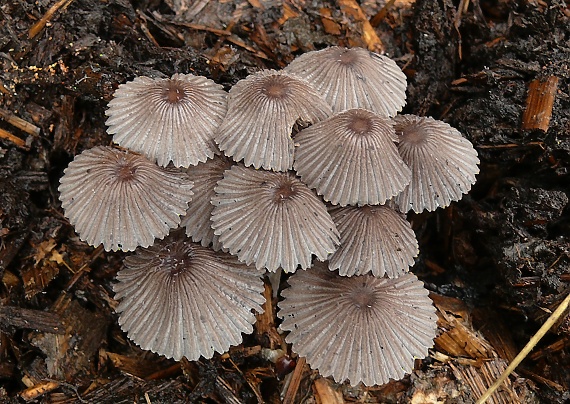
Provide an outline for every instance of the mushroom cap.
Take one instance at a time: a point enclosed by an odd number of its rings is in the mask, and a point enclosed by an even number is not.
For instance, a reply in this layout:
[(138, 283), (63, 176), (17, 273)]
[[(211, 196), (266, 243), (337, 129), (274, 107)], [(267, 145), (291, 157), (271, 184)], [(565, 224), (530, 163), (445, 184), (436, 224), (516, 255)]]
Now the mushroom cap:
[(317, 123), (299, 132), (295, 137), (298, 147), (295, 153), (294, 168), (303, 181), (333, 204), (348, 205), (377, 205), (400, 193), (411, 180), (411, 172), (398, 153), (396, 143), (397, 137), (390, 121), (364, 109), (352, 109), (335, 115), (323, 121)]
[(446, 207), (453, 201), (461, 200), (463, 194), (467, 193), (476, 181), (476, 176), (479, 172), (477, 152), (469, 141), (462, 136), (460, 132), (446, 123), (429, 117), (421, 117), (413, 115), (400, 115), (393, 119), (396, 132), (399, 138), (398, 150), (403, 159), (412, 170), (412, 179), (408, 187), (396, 198), (400, 211), (405, 212), (412, 210), (418, 213), (424, 210), (432, 211), (439, 207)]
[(391, 117), (401, 110), (405, 104), (406, 94), (406, 76), (392, 59), (369, 51), (362, 48), (354, 48), (330, 47), (325, 49), (306, 53), (298, 57), (286, 67), (285, 71), (305, 79), (317, 89), (332, 106), (334, 113), (355, 108), (362, 108), (370, 110), (384, 117)]
[(190, 74), (175, 74), (169, 79), (155, 79), (147, 77), (137, 77), (132, 81), (120, 85), (109, 104), (106, 113), (109, 134), (113, 134), (113, 141), (124, 147), (145, 154), (162, 166), (167, 166), (171, 160), (177, 167), (187, 167), (212, 158), (217, 150), (213, 137), (216, 130), (221, 123), (227, 110), (227, 95), (222, 86), (204, 77)]
[(212, 200), (214, 207), (212, 218), (213, 227), (224, 248), (247, 264), (255, 263), (257, 269), (266, 268), (273, 273), (280, 267), (286, 272), (294, 272), (300, 264), (302, 269), (310, 268), (313, 254), (320, 260), (326, 259), (328, 255), (334, 251), (339, 242), (339, 234), (324, 204), (310, 189), (291, 173), (260, 171), (238, 165), (225, 172), (224, 176), (215, 189), (217, 195)]
[(181, 226), (186, 227), (186, 235), (192, 238), (193, 242), (199, 242), (205, 247), (211, 245), (215, 251), (219, 251), (222, 247), (218, 236), (214, 234), (214, 231), (212, 227), (211, 216), (214, 207), (211, 203), (211, 199), (216, 195), (214, 190), (218, 181), (222, 179), (225, 170), (230, 169), (233, 163), (233, 161), (225, 156), (216, 155), (213, 159), (188, 168), (187, 173), (194, 184), (193, 190), (194, 194), (192, 200), (189, 204), (185, 215), (181, 221)]
[(192, 198), (192, 183), (186, 174), (176, 169), (161, 168), (140, 154), (102, 146), (98, 146), (78, 154), (65, 170), (59, 186), (59, 197), (66, 216), (74, 227), (81, 239), (94, 246), (102, 243), (106, 251), (113, 250), (133, 251), (137, 246), (147, 247), (154, 243), (155, 238), (164, 238), (168, 233), (170, 228), (177, 227), (187, 208), (188, 203)]
[(231, 345), (239, 345), (243, 339), (241, 333), (252, 333), (255, 320), (252, 310), (263, 313), (262, 305), (265, 300), (262, 294), (264, 287), (259, 272), (240, 263), (233, 257), (221, 252), (215, 252), (192, 242), (178, 232), (148, 249), (141, 249), (124, 260), (124, 268), (117, 273), (118, 283), (114, 284), (115, 298), (121, 301), (117, 308), (120, 326), (136, 344), (143, 348), (176, 360), (185, 357), (189, 360), (197, 360), (200, 356), (211, 358), (214, 352), (226, 352)]
[(286, 171), (292, 168), (294, 148), (291, 132), (296, 122), (313, 123), (326, 118), (332, 113), (330, 106), (306, 81), (280, 71), (264, 70), (251, 75), (235, 84), (229, 92), (228, 112), (215, 137), (220, 149), (237, 161), (244, 160), (245, 165), (277, 171)]
[(328, 270), (325, 263), (317, 263), (311, 270), (298, 272), (289, 278), (290, 287), (282, 292), (284, 300), (278, 303), (279, 309), (278, 315), (283, 318), (281, 329), (290, 331), (285, 340), (292, 345), (292, 350), (301, 356), (306, 357), (307, 362), (323, 376), (332, 376), (338, 383), (348, 379), (353, 386), (361, 382), (368, 386), (385, 384), (391, 379), (399, 379), (413, 370), (414, 359), (425, 357), (433, 343), (437, 328), (435, 309), (422, 282), (410, 272), (395, 279), (379, 278), (369, 275), (342, 277)]
[(340, 234), (341, 245), (329, 259), (329, 269), (334, 270), (338, 269), (340, 275), (345, 276), (363, 275), (371, 272), (374, 276), (381, 277), (386, 275), (390, 278), (396, 278), (408, 271), (410, 266), (414, 265), (414, 257), (418, 255), (419, 249), (417, 240), (409, 222), (394, 210), (386, 206), (365, 206), (361, 207), (333, 207), (328, 210), (335, 223)]

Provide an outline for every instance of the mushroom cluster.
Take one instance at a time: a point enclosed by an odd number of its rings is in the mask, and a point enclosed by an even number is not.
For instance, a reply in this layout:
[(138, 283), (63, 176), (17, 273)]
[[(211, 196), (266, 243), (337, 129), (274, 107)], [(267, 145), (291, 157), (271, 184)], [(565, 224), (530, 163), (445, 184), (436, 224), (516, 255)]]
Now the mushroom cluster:
[[(84, 241), (111, 250), (136, 251), (126, 258), (115, 287), (120, 326), (137, 345), (168, 357), (196, 359), (213, 355), (241, 342), (241, 334), (252, 332), (253, 311), (262, 312), (263, 271), (291, 273), (279, 304), (280, 327), (293, 351), (306, 358), (309, 365), (339, 382), (382, 384), (412, 371), (415, 358), (425, 358), (437, 331), (435, 311), (424, 285), (409, 270), (419, 252), (415, 235), (404, 214), (448, 206), (470, 190), (479, 168), (477, 154), (470, 142), (448, 124), (431, 118), (397, 114), (405, 103), (406, 77), (392, 59), (358, 48), (333, 47), (301, 55), (282, 71), (263, 70), (236, 83), (228, 93), (210, 79), (179, 73), (166, 80), (140, 77), (119, 86), (106, 112), (108, 132), (119, 147), (97, 147), (79, 154), (65, 171), (58, 191), (66, 215)], [(168, 235), (169, 229), (185, 227)]]

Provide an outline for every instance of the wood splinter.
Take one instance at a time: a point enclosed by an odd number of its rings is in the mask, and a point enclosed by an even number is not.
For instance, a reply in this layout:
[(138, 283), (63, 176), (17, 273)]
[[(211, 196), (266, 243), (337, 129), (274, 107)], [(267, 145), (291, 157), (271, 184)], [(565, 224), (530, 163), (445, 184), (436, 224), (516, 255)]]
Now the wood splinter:
[(553, 105), (557, 90), (558, 82), (558, 77), (554, 76), (550, 76), (544, 81), (534, 80), (530, 83), (526, 103), (526, 107), (523, 115), (522, 124), (522, 130), (528, 130), (539, 129), (545, 132), (548, 130), (550, 121), (552, 114)]

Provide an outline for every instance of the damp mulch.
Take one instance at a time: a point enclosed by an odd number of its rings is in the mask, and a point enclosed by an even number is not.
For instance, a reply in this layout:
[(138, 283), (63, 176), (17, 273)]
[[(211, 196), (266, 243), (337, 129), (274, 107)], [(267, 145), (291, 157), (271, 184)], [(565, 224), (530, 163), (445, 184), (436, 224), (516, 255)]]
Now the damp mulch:
[[(430, 0), (377, 2), (373, 1), (236, 0), (218, 1), (160, 0), (4, 0), (0, 12), (0, 402), (85, 403), (168, 403), (201, 402), (256, 403), (428, 402), (471, 403), (493, 382), (570, 291), (570, 208), (568, 202), (570, 190), (570, 8), (564, 1), (468, 1)], [(255, 333), (229, 352), (209, 360), (175, 362), (142, 350), (128, 340), (118, 326), (111, 284), (125, 254), (105, 252), (82, 243), (63, 215), (57, 196), (58, 181), (67, 165), (81, 150), (112, 142), (105, 130), (105, 107), (118, 85), (138, 75), (167, 76), (177, 72), (208, 76), (228, 89), (237, 81), (262, 68), (282, 68), (300, 53), (333, 45), (360, 46), (392, 56), (408, 77), (408, 103), (403, 112), (433, 116), (458, 128), (475, 146), (481, 158), (481, 172), (471, 194), (445, 210), (408, 216), (418, 237), (421, 251), (413, 271), (426, 283), (438, 312), (438, 336), (428, 358), (416, 361), (416, 371), (402, 380), (375, 387), (339, 385), (311, 370), (302, 358), (282, 357), (272, 361), (284, 344), (275, 315), (275, 299), (258, 320)], [(570, 401), (570, 319), (566, 313), (493, 397), (495, 403), (526, 402), (560, 403)]]

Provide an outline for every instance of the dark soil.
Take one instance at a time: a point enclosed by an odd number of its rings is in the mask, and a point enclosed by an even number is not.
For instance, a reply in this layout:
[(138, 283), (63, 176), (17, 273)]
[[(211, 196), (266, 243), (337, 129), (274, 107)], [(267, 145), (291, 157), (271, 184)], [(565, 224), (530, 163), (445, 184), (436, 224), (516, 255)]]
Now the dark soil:
[[(273, 365), (254, 350), (267, 343), (262, 336), (251, 336), (228, 355), (217, 355), (211, 360), (177, 363), (143, 351), (130, 342), (118, 326), (111, 284), (125, 254), (103, 252), (83, 244), (63, 215), (56, 190), (64, 169), (76, 154), (96, 145), (112, 143), (105, 131), (104, 109), (118, 85), (138, 75), (167, 76), (180, 71), (207, 76), (227, 87), (261, 68), (280, 68), (305, 51), (333, 45), (366, 47), (361, 23), (343, 6), (347, 1), (261, 1), (193, 2), (181, 0), (3, 0), (0, 9), (0, 109), (42, 129), (37, 134), (0, 119), (0, 128), (17, 138), (0, 137), (0, 402), (152, 402), (279, 402), (284, 382)], [(411, 5), (395, 3), (380, 20), (376, 31), (387, 54), (394, 58), (408, 76), (408, 103), (403, 112), (432, 116), (456, 126), (475, 146), (481, 158), (481, 172), (471, 193), (445, 210), (410, 216), (420, 242), (421, 254), (413, 270), (435, 294), (460, 299), (470, 309), (474, 326), (504, 360), (512, 360), (505, 345), (518, 352), (569, 292), (570, 270), (570, 7), (563, 1), (473, 0), (460, 15), (457, 10), (467, 2), (420, 0)], [(518, 369), (520, 387), (535, 401), (550, 403), (570, 401), (570, 320), (566, 314)], [(339, 387), (346, 401), (377, 402), (407, 402), (429, 388), (447, 402), (472, 402), (475, 396), (460, 387), (453, 365), (434, 355), (420, 363), (412, 376), (377, 389)], [(548, 130), (522, 128), (530, 82), (558, 78)], [(314, 374), (302, 380), (294, 401), (314, 402), (319, 393), (312, 384)], [(382, 9), (373, 1), (361, 1), (360, 6), (369, 19)], [(57, 3), (57, 9), (46, 26), (35, 31), (34, 25)]]

